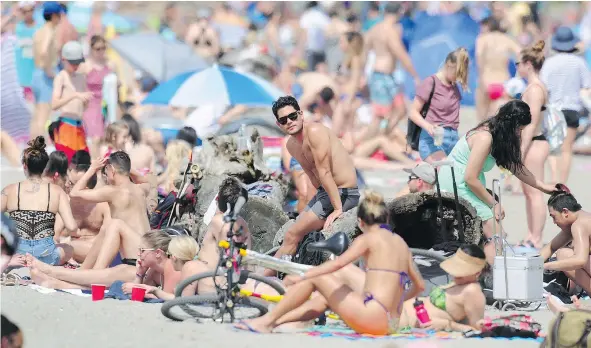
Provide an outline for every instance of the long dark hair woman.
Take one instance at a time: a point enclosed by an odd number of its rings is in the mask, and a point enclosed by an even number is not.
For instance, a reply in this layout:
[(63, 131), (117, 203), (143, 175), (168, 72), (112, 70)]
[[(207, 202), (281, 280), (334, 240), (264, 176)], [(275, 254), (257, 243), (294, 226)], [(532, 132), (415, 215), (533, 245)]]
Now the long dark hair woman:
[(20, 240), (16, 254), (30, 254), (46, 263), (53, 265), (60, 265), (66, 263), (72, 256), (72, 249), (69, 245), (55, 244), (54, 239), (54, 229), (56, 214), (59, 213), (67, 230), (71, 232), (77, 230), (77, 225), (72, 214), (68, 197), (60, 187), (52, 183), (43, 182), (42, 175), (50, 158), (45, 150), (45, 138), (39, 136), (28, 143), (29, 147), (25, 149), (22, 158), (23, 168), (27, 178), (23, 181), (9, 185), (2, 190), (1, 212), (7, 212), (15, 224)]
[[(522, 100), (512, 100), (502, 106), (494, 117), (482, 122), (460, 139), (449, 155), (449, 159), (454, 160), (455, 176), (459, 196), (467, 200), (476, 210), (483, 223), (483, 233), (487, 240), (484, 248), (489, 264), (493, 262), (495, 253), (494, 244), (490, 243), (496, 231), (493, 231), (493, 218), (500, 220), (504, 218), (505, 213), (501, 206), (495, 204), (493, 196), (488, 192), (484, 173), (489, 171), (496, 165), (508, 170), (524, 183), (536, 189), (548, 194), (554, 191), (554, 186), (538, 180), (525, 166), (522, 159), (521, 146), (521, 135), (522, 129), (530, 124), (532, 119), (529, 105)], [(443, 167), (439, 176), (441, 189), (452, 192), (453, 185), (450, 167)]]
[(46, 183), (51, 183), (56, 185), (66, 191), (67, 171), (69, 166), (68, 159), (65, 153), (61, 151), (54, 151), (49, 155), (49, 159), (47, 164), (43, 173), (43, 178)]

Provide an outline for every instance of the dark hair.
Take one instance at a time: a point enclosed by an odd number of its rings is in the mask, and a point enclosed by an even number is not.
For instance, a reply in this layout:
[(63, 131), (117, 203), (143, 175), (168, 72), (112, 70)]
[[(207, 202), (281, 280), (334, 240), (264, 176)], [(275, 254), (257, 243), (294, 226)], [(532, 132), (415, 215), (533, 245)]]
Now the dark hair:
[(492, 136), (491, 155), (495, 160), (497, 165), (506, 169), (512, 172), (522, 172), (524, 165), (521, 157), (521, 136), (520, 127), (525, 126), (531, 123), (531, 115), (529, 105), (523, 101), (519, 100), (511, 100), (502, 106), (495, 116), (484, 121), (471, 130), (472, 131), (486, 126)]
[(0, 325), (2, 328), (2, 338), (11, 336), (20, 332), (20, 330), (17, 325), (12, 322), (9, 320), (3, 315), (1, 315), (0, 318)]
[(500, 22), (493, 17), (491, 16), (489, 16), (481, 21), (480, 24), (488, 26), (488, 27), (491, 32), (494, 31), (501, 31)]
[(582, 206), (578, 202), (572, 194), (564, 191), (555, 191), (548, 200), (548, 206), (553, 208), (554, 210), (559, 211), (566, 209), (572, 212), (576, 212), (581, 210)]
[(401, 6), (400, 2), (387, 2), (386, 7), (385, 5), (384, 12), (387, 14), (398, 14), (400, 11), (402, 6)]
[(545, 43), (543, 40), (540, 40), (531, 46), (526, 48), (521, 51), (521, 63), (527, 62), (531, 62), (532, 66), (536, 71), (540, 71), (544, 63), (545, 59), (544, 51)]
[(84, 150), (79, 150), (74, 153), (74, 154), (71, 159), (70, 164), (75, 167), (79, 165), (88, 165), (88, 167), (91, 163), (91, 157), (88, 151)]
[(97, 43), (102, 43), (106, 44), (106, 42), (105, 38), (101, 35), (93, 35), (90, 40), (90, 47), (92, 48)]
[(318, 2), (316, 1), (311, 1), (306, 4), (306, 9), (309, 9), (314, 8), (318, 6)]
[(55, 121), (51, 123), (50, 124), (48, 127), (48, 134), (52, 142), (55, 142), (55, 132), (58, 130), (61, 123), (61, 121)]
[(333, 9), (328, 13), (329, 18), (335, 18), (339, 17), (339, 12), (337, 10)]
[(127, 113), (122, 116), (121, 120), (125, 123), (126, 123), (129, 129), (129, 133), (134, 143), (136, 143), (136, 144), (141, 142), (141, 128), (139, 124), (135, 118), (129, 114), (128, 115)]
[(55, 14), (53, 13), (43, 13), (43, 17), (46, 22), (51, 21), (52, 17)]
[[(95, 172), (90, 178), (87, 183), (87, 187), (91, 189), (95, 188), (97, 184), (97, 175)], [(89, 169), (90, 165), (88, 164), (78, 164), (72, 169), (78, 172), (85, 172)]]
[(230, 177), (224, 180), (221, 184), (219, 188), (218, 199), (218, 209), (224, 212), (228, 209), (227, 205), (230, 204), (231, 207), (235, 207), (234, 206), (240, 196), (242, 196), (248, 200), (248, 193), (246, 190), (236, 178)]
[(109, 162), (115, 169), (118, 173), (126, 175), (130, 174), (131, 164), (130, 157), (126, 152), (122, 151), (116, 151), (109, 156)]
[(320, 91), (319, 95), (324, 102), (327, 103), (334, 98), (335, 94), (333, 90), (329, 87), (325, 87)]
[(486, 259), (486, 256), (484, 252), (478, 245), (472, 244), (465, 244), (460, 247), (462, 251), (470, 256), (484, 260)]
[(379, 12), (380, 10), (380, 3), (377, 1), (371, 1), (369, 4), (369, 10)]
[(357, 15), (353, 13), (352, 13), (348, 15), (346, 19), (347, 23), (351, 24), (356, 22), (360, 20), (359, 19)]
[(62, 178), (66, 177), (68, 168), (68, 159), (66, 155), (63, 151), (54, 151), (49, 155), (49, 159), (44, 171), (44, 176), (53, 176), (57, 173)]
[(292, 106), (296, 111), (300, 111), (300, 107), (296, 99), (292, 96), (283, 96), (279, 98), (273, 103), (272, 107), (272, 111), (277, 120), (278, 118), (278, 111), (283, 108), (288, 106)]
[(360, 219), (364, 222), (369, 225), (380, 224), (387, 224), (388, 222), (389, 214), (382, 195), (376, 192), (372, 191), (367, 191), (363, 200), (359, 205), (357, 216)]
[(37, 136), (35, 139), (31, 140), (27, 143), (29, 147), (24, 150), (22, 158), (22, 163), (26, 165), (28, 173), (34, 175), (41, 175), (44, 171), (46, 167), (49, 160), (49, 157), (45, 149), (45, 138), (42, 136)]
[(197, 141), (198, 137), (196, 131), (191, 127), (186, 126), (182, 128), (181, 128), (177, 134), (176, 139), (183, 140), (187, 142), (193, 147), (197, 145)]

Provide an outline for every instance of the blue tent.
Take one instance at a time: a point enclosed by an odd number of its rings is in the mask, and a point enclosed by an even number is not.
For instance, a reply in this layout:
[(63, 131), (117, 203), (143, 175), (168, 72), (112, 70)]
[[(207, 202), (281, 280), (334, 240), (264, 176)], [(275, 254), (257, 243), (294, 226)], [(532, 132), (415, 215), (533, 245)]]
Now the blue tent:
[[(444, 61), (448, 53), (462, 46), (466, 48), (470, 54), (469, 83), (470, 93), (463, 92), (462, 105), (474, 105), (474, 91), (477, 85), (477, 71), (475, 61), (475, 41), (479, 31), (479, 24), (472, 19), (466, 12), (460, 12), (448, 15), (439, 15), (431, 16), (424, 12), (418, 13), (415, 18), (413, 31), (409, 54), (412, 60), (413, 64), (419, 75), (423, 79), (436, 72)], [(414, 98), (415, 88), (412, 78), (406, 74), (405, 89), (409, 97)]]

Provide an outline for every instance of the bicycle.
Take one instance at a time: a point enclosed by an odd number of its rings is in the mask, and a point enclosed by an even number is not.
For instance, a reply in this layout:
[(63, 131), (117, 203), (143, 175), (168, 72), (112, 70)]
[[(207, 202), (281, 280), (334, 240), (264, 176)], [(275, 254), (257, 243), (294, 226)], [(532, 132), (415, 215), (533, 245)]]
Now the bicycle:
[[(233, 226), (231, 226), (228, 239), (219, 243), (220, 251), (220, 261), (217, 266), (217, 270), (198, 274), (181, 281), (175, 289), (175, 299), (165, 302), (161, 309), (163, 315), (170, 319), (177, 321), (184, 321), (188, 316), (181, 316), (172, 312), (173, 307), (178, 306), (192, 318), (205, 319), (210, 319), (223, 322), (225, 313), (230, 316), (230, 323), (236, 319), (234, 309), (241, 306), (253, 308), (256, 312), (246, 318), (262, 316), (267, 313), (269, 302), (276, 303), (282, 299), (285, 291), (282, 285), (265, 277), (246, 270), (237, 271), (243, 265), (256, 265), (274, 269), (287, 274), (302, 274), (312, 267), (276, 258), (250, 250), (244, 249), (244, 245), (234, 242)], [(308, 250), (326, 251), (338, 256), (348, 248), (350, 241), (344, 233), (337, 233), (329, 239), (308, 245)], [(182, 297), (183, 290), (190, 284), (206, 279), (213, 279), (216, 289), (215, 293)], [(249, 279), (268, 285), (278, 293), (278, 295), (271, 295), (261, 294), (239, 288)], [(217, 277), (226, 277), (226, 287), (219, 286), (216, 281)], [(213, 313), (205, 312), (203, 306), (213, 306)], [(199, 308), (189, 308), (189, 305), (201, 307)], [(268, 301), (263, 303), (258, 300)], [(237, 254), (237, 258), (231, 256)], [(240, 229), (236, 235), (240, 234)]]

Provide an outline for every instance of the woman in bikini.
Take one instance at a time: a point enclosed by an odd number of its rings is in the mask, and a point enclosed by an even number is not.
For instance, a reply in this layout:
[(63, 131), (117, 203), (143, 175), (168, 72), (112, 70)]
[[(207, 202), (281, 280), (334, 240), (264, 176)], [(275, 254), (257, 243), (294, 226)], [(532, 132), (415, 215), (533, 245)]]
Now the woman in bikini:
[(56, 244), (54, 240), (54, 229), (56, 214), (60, 215), (67, 230), (71, 232), (77, 230), (77, 226), (71, 211), (68, 196), (58, 185), (44, 182), (42, 178), (42, 174), (47, 165), (49, 158), (45, 150), (45, 138), (39, 136), (28, 143), (29, 147), (24, 150), (22, 161), (24, 171), (27, 177), (24, 181), (9, 185), (2, 190), (1, 212), (8, 212), (9, 217), (14, 221), (20, 240), (16, 254), (30, 254), (48, 264), (55, 265), (61, 265), (67, 262), (72, 256), (72, 249), (69, 245)]
[[(545, 59), (544, 52), (545, 41), (538, 41), (535, 45), (522, 50), (520, 59), (517, 65), (519, 75), (527, 80), (528, 84), (521, 97), (530, 107), (532, 121), (529, 125), (523, 128), (521, 136), (521, 152), (524, 160), (524, 164), (537, 179), (544, 180), (545, 163), (549, 153), (549, 144), (542, 132), (543, 120), (543, 112), (547, 99), (548, 93), (544, 84), (538, 76)], [(528, 236), (520, 245), (534, 248), (542, 248), (542, 233), (545, 225), (547, 208), (541, 191), (522, 183), (523, 192), (525, 197), (528, 228)]]
[[(416, 296), (422, 291), (423, 279), (413, 264), (411, 252), (402, 238), (381, 226), (388, 223), (388, 212), (382, 197), (378, 193), (367, 192), (358, 210), (358, 222), (363, 234), (357, 237), (349, 249), (341, 257), (313, 268), (300, 277), (273, 310), (259, 318), (238, 323), (237, 328), (258, 332), (270, 332), (279, 325), (297, 321), (306, 321), (323, 313), (327, 308), (337, 313), (355, 331), (362, 334), (385, 335), (397, 329), (403, 301)], [(333, 274), (359, 259), (363, 258), (367, 274), (364, 286), (364, 295), (357, 292)], [(315, 290), (322, 296), (312, 298), (314, 310), (301, 311), (301, 307), (307, 302)], [(409, 290), (405, 290), (409, 280), (413, 282)]]
[(161, 259), (165, 259), (171, 237), (166, 230), (154, 230), (145, 233), (142, 237), (138, 254), (139, 258), (134, 266), (127, 262), (114, 267), (103, 269), (78, 269), (74, 270), (61, 267), (55, 267), (47, 264), (30, 255), (26, 256), (26, 261), (31, 270), (31, 277), (36, 284), (56, 289), (70, 289), (74, 288), (89, 289), (92, 284), (103, 284), (109, 286), (117, 280), (127, 283), (141, 283), (146, 282), (160, 286), (167, 292), (174, 292), (174, 288), (178, 282), (180, 274), (173, 269), (171, 264), (169, 268), (152, 267), (149, 274), (147, 265), (157, 265)]
[(458, 331), (479, 330), (479, 321), (483, 319), (484, 315), (486, 300), (478, 280), (479, 275), (486, 265), (485, 253), (476, 245), (471, 244), (462, 246), (454, 255), (443, 262), (439, 265), (443, 270), (453, 277), (453, 281), (445, 286), (433, 288), (428, 297), (419, 298), (424, 304), (431, 320), (427, 325), (421, 325), (417, 318), (414, 307), (415, 297), (404, 302), (400, 323), (400, 327), (422, 327), (437, 330), (447, 330)]

